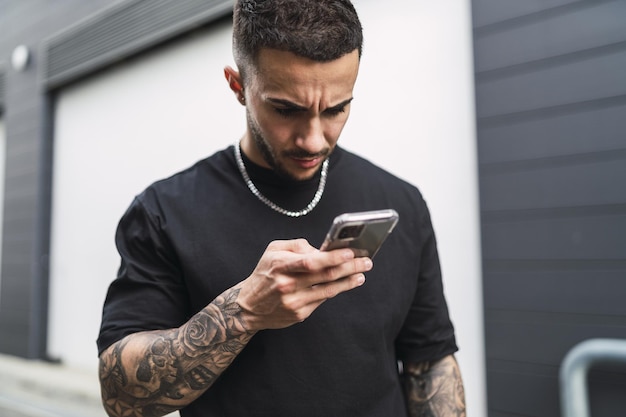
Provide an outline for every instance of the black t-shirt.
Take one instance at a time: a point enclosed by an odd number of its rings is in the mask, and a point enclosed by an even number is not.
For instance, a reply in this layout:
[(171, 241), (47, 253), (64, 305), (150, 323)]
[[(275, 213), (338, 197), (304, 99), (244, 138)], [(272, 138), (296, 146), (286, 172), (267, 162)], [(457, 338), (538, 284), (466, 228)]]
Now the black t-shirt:
[[(225, 290), (249, 276), (270, 241), (280, 239), (306, 238), (313, 246), (319, 247), (334, 217), (345, 212), (394, 208), (399, 214), (399, 222), (374, 259), (374, 268), (366, 274), (366, 285), (326, 301), (305, 321), (285, 329), (260, 331), (205, 394), (180, 412), (183, 417), (235, 416), (363, 416), (403, 416), (406, 412), (397, 370), (397, 360), (416, 361), (435, 360), (457, 351), (454, 334), (444, 298), (435, 239), (426, 205), (416, 188), (346, 150), (337, 147), (331, 156), (326, 189), (317, 207), (305, 217), (293, 218), (277, 213), (262, 203), (247, 188), (237, 168), (232, 146), (182, 172), (152, 185), (135, 199), (119, 223), (116, 242), (122, 260), (117, 279), (112, 282), (105, 302), (98, 346), (100, 352), (126, 335), (140, 331), (178, 327)], [(303, 182), (289, 182), (245, 159), (249, 175), (261, 192), (277, 204), (289, 210), (299, 210), (308, 204), (317, 189), (319, 176)]]

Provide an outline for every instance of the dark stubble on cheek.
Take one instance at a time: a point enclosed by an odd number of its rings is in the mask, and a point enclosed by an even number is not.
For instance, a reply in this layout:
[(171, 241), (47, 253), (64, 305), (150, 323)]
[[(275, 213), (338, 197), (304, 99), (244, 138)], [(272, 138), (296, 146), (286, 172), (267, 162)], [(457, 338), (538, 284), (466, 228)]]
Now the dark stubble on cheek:
[(277, 171), (283, 171), (278, 168), (275, 156), (273, 152), (269, 147), (263, 138), (259, 128), (255, 121), (251, 117), (249, 111), (246, 111), (247, 120), (250, 131), (255, 145), (261, 154), (265, 162), (269, 164), (271, 168)]
[[(276, 156), (275, 152), (270, 148), (263, 136), (257, 124), (251, 117), (249, 111), (246, 111), (246, 113), (249, 129), (255, 145), (263, 158), (274, 171), (279, 176), (292, 180), (301, 180), (301, 178), (297, 178), (287, 171)], [(295, 151), (283, 153), (283, 157), (309, 158), (318, 157), (328, 157), (330, 151), (326, 148), (322, 153), (312, 155), (304, 151)]]

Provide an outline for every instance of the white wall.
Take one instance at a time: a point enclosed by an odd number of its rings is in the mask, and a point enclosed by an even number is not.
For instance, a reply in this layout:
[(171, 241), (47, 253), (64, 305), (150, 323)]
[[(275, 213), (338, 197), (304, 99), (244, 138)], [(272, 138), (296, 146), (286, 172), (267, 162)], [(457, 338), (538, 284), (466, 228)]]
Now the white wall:
[[(222, 77), (222, 66), (233, 63), (230, 51), (230, 26), (222, 25), (66, 88), (59, 97), (56, 114), (49, 353), (74, 366), (96, 367), (95, 343), (105, 291), (119, 264), (112, 237), (118, 220), (134, 195), (154, 180), (170, 174), (235, 141), (243, 133), (244, 112), (231, 95)], [(435, 2), (355, 0), (365, 31), (365, 48), (351, 116), (340, 143), (419, 186), (429, 203), (439, 244), (446, 292), (461, 351), (457, 354), (464, 377), (470, 417), (486, 414), (485, 395), (478, 201), (475, 146), (469, 1), (447, 0)]]
[(98, 331), (102, 306), (108, 285), (116, 274), (119, 260), (113, 241), (117, 222), (134, 197), (153, 181), (170, 175), (236, 140), (244, 131), (244, 110), (234, 99), (223, 77), (223, 65), (231, 62), (230, 25), (221, 25), (204, 34), (155, 52), (64, 89), (58, 98), (55, 117), (55, 137), (51, 252), (49, 338), (49, 354), (70, 364), (94, 368), (97, 354), (95, 343)]

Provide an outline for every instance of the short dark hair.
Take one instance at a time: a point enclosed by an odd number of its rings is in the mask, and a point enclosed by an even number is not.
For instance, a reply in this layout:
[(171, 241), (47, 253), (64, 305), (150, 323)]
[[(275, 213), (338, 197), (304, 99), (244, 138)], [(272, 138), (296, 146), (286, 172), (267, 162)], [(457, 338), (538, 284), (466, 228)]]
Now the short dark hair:
[(357, 50), (360, 58), (362, 51), (363, 38), (361, 24), (355, 9), (350, 0), (237, 0), (234, 7), (233, 30), (233, 50), (235, 61), (242, 72), (255, 63), (260, 50), (265, 48), (287, 51), (318, 62), (329, 62)]

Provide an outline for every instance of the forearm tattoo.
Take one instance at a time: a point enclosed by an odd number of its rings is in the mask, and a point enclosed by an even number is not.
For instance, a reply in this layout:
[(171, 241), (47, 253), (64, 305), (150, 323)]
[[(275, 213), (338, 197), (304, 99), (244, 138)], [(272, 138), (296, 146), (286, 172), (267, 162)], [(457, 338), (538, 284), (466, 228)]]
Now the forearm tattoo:
[(160, 416), (176, 411), (202, 394), (230, 364), (245, 346), (253, 335), (247, 328), (236, 300), (240, 289), (230, 289), (221, 295), (184, 325), (177, 329), (139, 333), (130, 336), (113, 345), (100, 356), (100, 375), (103, 403), (109, 416), (128, 416), (137, 417)]
[(410, 417), (466, 417), (466, 410), (464, 389), (458, 365), (453, 356), (449, 356), (439, 361), (431, 363), (426, 362), (417, 364), (405, 363), (403, 377), (408, 412)]

